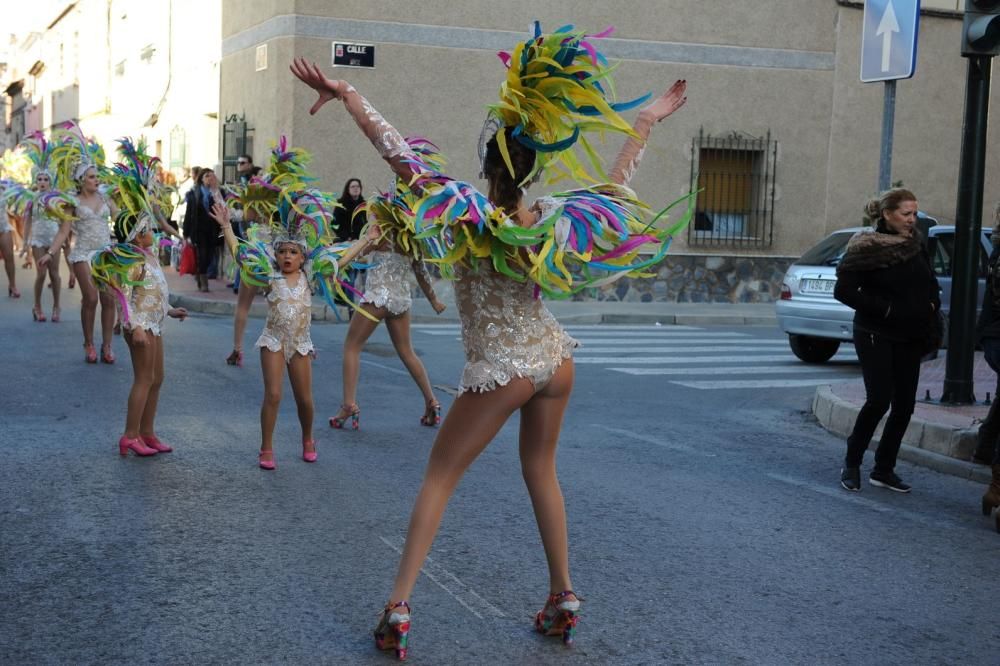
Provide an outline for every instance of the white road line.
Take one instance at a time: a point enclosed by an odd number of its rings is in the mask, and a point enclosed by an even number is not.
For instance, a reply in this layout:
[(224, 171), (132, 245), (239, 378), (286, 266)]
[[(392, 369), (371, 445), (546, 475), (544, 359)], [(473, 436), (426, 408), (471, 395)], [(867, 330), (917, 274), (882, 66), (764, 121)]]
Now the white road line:
[(396, 368), (389, 366), (373, 361), (362, 358), (361, 363), (374, 366), (392, 373), (401, 375), (409, 377), (410, 375), (407, 371)]
[[(426, 556), (425, 564), (420, 571), (467, 610), (479, 619), (483, 619), (482, 615), (459, 595), (461, 594), (473, 597), (473, 603), (497, 617), (506, 617), (504, 613), (498, 608), (484, 599), (457, 577), (439, 565), (435, 564), (430, 556)], [(379, 536), (380, 540), (399, 554), (403, 553), (400, 547), (395, 544), (384, 536)], [(451, 582), (453, 586), (460, 589), (458, 594), (444, 584), (440, 579), (446, 579)]]
[(677, 345), (700, 344), (735, 345), (762, 345), (787, 347), (787, 342), (780, 340), (754, 339), (750, 338), (736, 339), (730, 338), (680, 337), (654, 337), (632, 338), (605, 338), (586, 336), (577, 336), (569, 332), (576, 339), (585, 344), (599, 344), (622, 346), (638, 344), (649, 345)]
[(678, 443), (669, 442), (650, 436), (637, 433), (624, 429), (612, 427), (601, 424), (592, 424), (592, 426), (614, 434), (657, 446), (661, 448), (678, 452), (703, 456), (708, 457), (716, 457), (717, 454)]
[[(746, 340), (753, 337), (746, 333), (724, 332), (672, 331), (654, 331), (644, 332), (627, 331), (623, 332), (587, 330), (581, 331), (568, 327), (566, 331), (573, 335), (589, 336), (596, 338), (636, 338), (640, 339), (644, 338), (669, 340), (676, 339), (734, 338)], [(784, 344), (788, 344), (787, 339), (780, 339)]]
[[(726, 352), (730, 353), (747, 352), (771, 352), (780, 351), (772, 346), (757, 346), (753, 344), (739, 344), (704, 346), (667, 345), (653, 346), (632, 346), (624, 345), (620, 347), (596, 347), (585, 346), (578, 349), (573, 353), (592, 354), (611, 354), (615, 353), (628, 354), (665, 353), (695, 353)], [(791, 356), (790, 350), (787, 355)]]
[(828, 377), (805, 379), (773, 379), (751, 380), (717, 380), (694, 381), (671, 381), (671, 383), (693, 389), (708, 390), (737, 389), (802, 387), (812, 386), (846, 380), (848, 378), (840, 379), (827, 376)]
[[(700, 331), (704, 328), (681, 325), (647, 326), (605, 324), (601, 325), (565, 324), (562, 326), (568, 330), (604, 332), (644, 332), (648, 334)], [(410, 329), (432, 334), (441, 331), (457, 331), (461, 328), (459, 324), (412, 324)], [(736, 332), (727, 334), (741, 336), (748, 334)]]
[[(883, 504), (873, 500), (863, 497), (861, 493), (848, 492), (838, 487), (836, 479), (831, 479), (829, 486), (818, 485), (783, 475), (768, 472), (768, 477), (774, 480), (794, 486), (807, 489), (831, 498), (861, 506), (884, 514), (894, 514), (915, 522), (937, 529), (960, 529), (973, 531), (973, 528), (956, 523), (929, 517), (920, 513)], [(876, 493), (884, 492), (880, 489), (871, 489)], [(885, 490), (886, 494), (893, 492)], [(976, 528), (975, 532), (982, 532)], [(865, 491), (870, 487), (866, 486)]]
[[(738, 355), (730, 356), (648, 356), (626, 357), (622, 355), (590, 357), (574, 354), (574, 364), (611, 364), (619, 366), (626, 362), (642, 365), (671, 364), (690, 364), (701, 363), (705, 364), (738, 363), (790, 362), (795, 358), (790, 351), (785, 354)], [(581, 348), (578, 352), (585, 348)]]
[(754, 367), (736, 366), (686, 368), (647, 368), (613, 367), (606, 369), (632, 375), (747, 375), (770, 374), (797, 374), (829, 372), (832, 377), (836, 376), (855, 377), (854, 373), (849, 373), (837, 367), (825, 369), (804, 365), (791, 365), (787, 366)]

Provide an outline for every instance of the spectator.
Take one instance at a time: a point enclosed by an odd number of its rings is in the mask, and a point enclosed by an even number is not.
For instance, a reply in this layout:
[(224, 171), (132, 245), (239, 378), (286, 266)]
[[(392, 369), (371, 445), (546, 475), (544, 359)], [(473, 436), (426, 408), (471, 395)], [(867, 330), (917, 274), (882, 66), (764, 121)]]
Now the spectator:
[[(991, 238), (994, 248), (990, 256), (987, 284), (977, 329), (986, 362), (998, 374), (996, 391), (1000, 391), (1000, 202), (994, 212), (994, 226)], [(973, 462), (992, 465), (992, 481), (982, 500), (983, 515), (989, 515), (990, 511), (1000, 506), (1000, 406), (1000, 396), (995, 392), (991, 407), (978, 432), (978, 443), (973, 455)], [(1000, 532), (1000, 512), (997, 513), (996, 523)]]
[(365, 203), (362, 182), (357, 178), (352, 177), (346, 181), (342, 194), (338, 201), (342, 207), (334, 210), (334, 220), (337, 235), (340, 240), (355, 240), (359, 239), (361, 232), (367, 221), (366, 213), (362, 211), (355, 216), (356, 209)]
[(190, 190), (185, 199), (186, 207), (183, 225), (183, 233), (185, 238), (194, 245), (198, 259), (198, 271), (195, 276), (199, 290), (203, 292), (209, 292), (208, 278), (210, 268), (219, 246), (217, 225), (209, 215), (209, 211), (214, 203), (223, 203), (222, 193), (214, 170), (207, 168), (200, 171), (196, 181), (197, 185)]

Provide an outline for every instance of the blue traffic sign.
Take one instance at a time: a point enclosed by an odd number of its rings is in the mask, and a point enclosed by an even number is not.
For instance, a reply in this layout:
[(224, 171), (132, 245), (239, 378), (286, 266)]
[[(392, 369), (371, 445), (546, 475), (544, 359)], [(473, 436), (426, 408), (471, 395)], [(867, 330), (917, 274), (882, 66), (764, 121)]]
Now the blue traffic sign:
[(860, 77), (862, 82), (872, 82), (910, 78), (915, 72), (920, 5), (920, 0), (865, 0), (861, 53), (861, 68)]

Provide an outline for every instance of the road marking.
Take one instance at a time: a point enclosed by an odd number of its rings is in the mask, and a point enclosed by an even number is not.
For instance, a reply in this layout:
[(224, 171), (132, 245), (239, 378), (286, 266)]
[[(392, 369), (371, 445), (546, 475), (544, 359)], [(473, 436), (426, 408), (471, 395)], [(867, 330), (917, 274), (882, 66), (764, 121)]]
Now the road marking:
[(831, 383), (838, 380), (829, 376), (820, 378), (804, 379), (778, 379), (717, 381), (713, 380), (696, 381), (671, 381), (671, 383), (694, 389), (705, 390), (736, 389), (769, 388), (803, 387)]
[(612, 427), (601, 424), (592, 424), (592, 426), (606, 431), (612, 433), (646, 443), (652, 444), (661, 448), (677, 452), (698, 455), (708, 457), (716, 457), (716, 453), (711, 453), (682, 444), (667, 442), (654, 437), (637, 433), (624, 429)]
[(380, 368), (389, 372), (409, 377), (410, 376), (409, 372), (395, 368), (373, 361), (362, 358), (361, 363), (374, 366)]
[[(907, 519), (936, 529), (947, 528), (982, 532), (982, 530), (956, 523), (929, 517), (916, 512), (887, 505), (866, 498), (857, 493), (847, 491), (831, 483), (830, 486), (820, 486), (780, 474), (768, 473), (768, 477), (774, 480), (794, 486), (807, 489), (831, 498), (855, 504), (882, 513), (895, 514)], [(887, 494), (893, 492), (886, 489)], [(879, 488), (874, 490), (879, 493)]]
[(647, 368), (613, 367), (606, 369), (632, 375), (723, 375), (796, 374), (829, 372), (831, 377), (843, 375), (853, 378), (857, 375), (846, 368), (842, 370), (837, 367), (832, 367), (826, 370), (814, 366), (798, 365), (789, 365), (787, 366), (757, 366), (753, 367), (737, 366), (686, 368)]
[[(494, 616), (504, 618), (505, 614), (498, 608), (483, 598), (457, 577), (441, 566), (434, 563), (432, 557), (426, 556), (424, 565), (420, 570), (424, 575), (448, 594), (467, 610), (479, 619), (484, 619), (482, 615), (459, 595), (466, 595), (473, 598), (472, 603), (484, 609)], [(396, 552), (401, 555), (402, 548), (383, 536), (379, 536), (380, 540)], [(442, 582), (442, 578), (448, 580), (454, 587), (459, 588), (459, 593), (455, 592)], [(399, 539), (401, 544), (403, 539)]]
[(573, 337), (584, 344), (592, 345), (615, 345), (619, 346), (639, 344), (648, 345), (676, 345), (707, 344), (735, 346), (740, 345), (761, 345), (787, 347), (786, 341), (746, 338), (742, 339), (722, 338), (684, 337), (686, 338), (670, 337), (616, 338), (605, 338), (574, 335), (570, 332)]
[(620, 365), (625, 362), (644, 365), (665, 364), (686, 364), (703, 363), (708, 364), (731, 363), (776, 362), (780, 361), (788, 362), (795, 357), (789, 352), (781, 355), (771, 354), (724, 356), (654, 356), (624, 357), (624, 355), (591, 357), (574, 355), (574, 364), (609, 364)]
[[(661, 326), (649, 325), (631, 325), (597, 324), (593, 325), (579, 324), (563, 324), (563, 328), (577, 330), (610, 331), (644, 331), (648, 333), (656, 332), (689, 331), (700, 331), (704, 328), (682, 325), (665, 325)], [(411, 329), (426, 332), (441, 330), (460, 330), (460, 324), (412, 324)], [(736, 335), (746, 335), (741, 332)]]
[[(659, 353), (694, 353), (727, 352), (731, 353), (740, 352), (771, 352), (779, 351), (771, 346), (756, 346), (752, 344), (736, 344), (705, 346), (664, 345), (652, 346), (635, 346), (627, 345), (624, 340), (621, 347), (582, 347), (574, 353), (600, 353), (607, 354), (611, 353), (634, 354)], [(792, 356), (790, 350), (786, 357)]]

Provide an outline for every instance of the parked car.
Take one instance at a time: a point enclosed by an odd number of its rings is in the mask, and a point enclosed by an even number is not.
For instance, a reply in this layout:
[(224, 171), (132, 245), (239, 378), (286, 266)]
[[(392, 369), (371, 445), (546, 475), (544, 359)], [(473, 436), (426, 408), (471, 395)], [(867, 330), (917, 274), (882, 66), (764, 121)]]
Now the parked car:
[[(854, 310), (836, 300), (833, 295), (836, 278), (836, 267), (845, 253), (848, 241), (862, 227), (856, 227), (833, 232), (808, 251), (788, 269), (783, 281), (780, 298), (776, 303), (776, 311), (779, 327), (788, 334), (790, 347), (798, 358), (808, 363), (824, 363), (834, 356), (843, 342), (852, 343)], [(946, 318), (950, 307), (952, 269), (955, 245), (955, 226), (938, 226), (933, 219), (922, 214), (918, 222), (927, 237), (929, 252), (935, 274), (941, 287), (941, 309)], [(981, 238), (978, 277), (978, 303), (982, 303), (989, 254), (992, 248), (989, 229), (984, 229)]]

